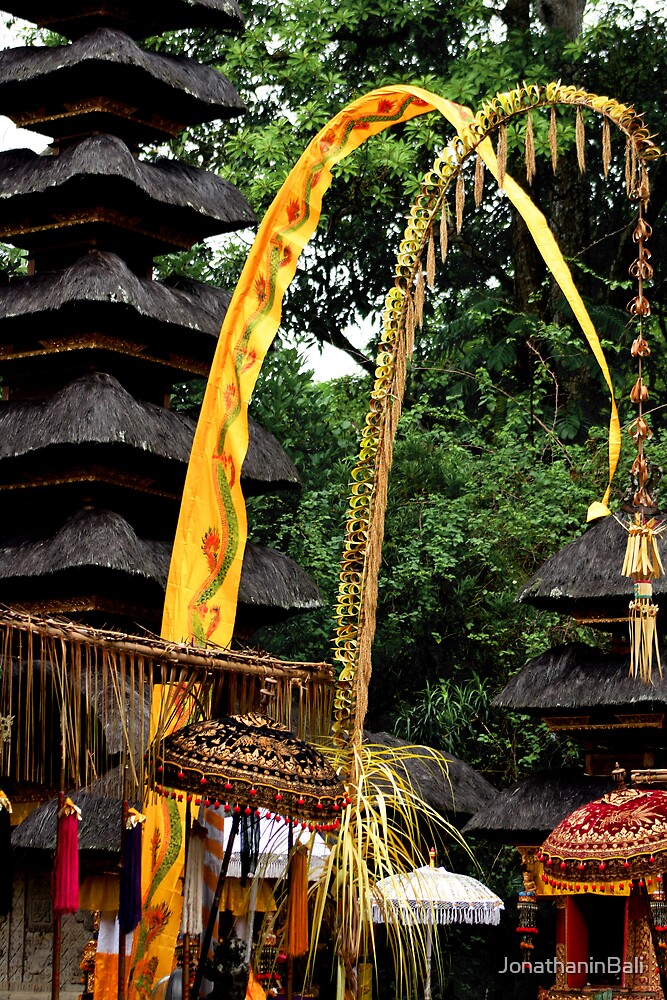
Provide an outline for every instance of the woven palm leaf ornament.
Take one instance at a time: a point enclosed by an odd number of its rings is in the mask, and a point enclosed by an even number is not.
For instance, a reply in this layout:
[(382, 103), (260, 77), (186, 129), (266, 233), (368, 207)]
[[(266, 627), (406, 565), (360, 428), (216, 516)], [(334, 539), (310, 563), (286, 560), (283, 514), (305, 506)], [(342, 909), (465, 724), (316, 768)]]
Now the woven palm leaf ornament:
[[(335, 702), (333, 732), (340, 742), (360, 743), (371, 669), (370, 651), (375, 628), (377, 584), (392, 444), (399, 416), (407, 366), (416, 325), (421, 325), (424, 296), (424, 271), (429, 285), (433, 284), (435, 235), (439, 224), (441, 257), (446, 258), (448, 230), (461, 231), (464, 207), (462, 168), (468, 158), (476, 155), (475, 202), (480, 202), (483, 180), (479, 160), (489, 169), (528, 225), (539, 250), (568, 301), (601, 368), (611, 396), (609, 443), (609, 482), (602, 501), (590, 504), (588, 520), (609, 514), (610, 487), (620, 453), (620, 426), (609, 370), (596, 333), (544, 217), (507, 173), (507, 124), (514, 118), (525, 116), (526, 171), (529, 182), (534, 172), (534, 139), (532, 114), (545, 107), (550, 110), (549, 139), (553, 168), (557, 166), (557, 106), (573, 106), (576, 110), (576, 138), (579, 167), (585, 169), (583, 108), (603, 116), (602, 151), (604, 176), (609, 172), (611, 149), (610, 122), (616, 125), (626, 137), (626, 159), (646, 176), (646, 165), (661, 155), (640, 115), (631, 107), (570, 87), (525, 85), (495, 98), (465, 120), (456, 139), (445, 148), (425, 178), (422, 191), (412, 208), (398, 255), (394, 284), (386, 298), (375, 382), (351, 490), (338, 595), (335, 657), (343, 664)], [(489, 135), (497, 133), (497, 156), (490, 147)], [(454, 213), (449, 212), (447, 197), (454, 187)]]
[(648, 175), (645, 164), (628, 157), (626, 168), (626, 182), (629, 195), (638, 203), (638, 215), (632, 238), (637, 248), (637, 255), (628, 272), (637, 282), (636, 294), (627, 305), (636, 334), (632, 342), (631, 356), (637, 359), (637, 378), (630, 394), (631, 401), (637, 408), (637, 415), (628, 429), (636, 445), (637, 453), (631, 468), (631, 477), (635, 487), (632, 503), (634, 514), (627, 526), (628, 536), (625, 557), (621, 573), (633, 580), (634, 594), (629, 606), (630, 674), (650, 684), (654, 657), (661, 675), (662, 671), (658, 641), (657, 619), (658, 609), (653, 600), (653, 582), (665, 573), (659, 550), (658, 540), (667, 525), (646, 513), (654, 508), (654, 499), (649, 492), (651, 476), (651, 464), (645, 452), (645, 445), (653, 436), (644, 414), (643, 405), (650, 398), (645, 376), (645, 363), (651, 352), (646, 336), (645, 321), (650, 315), (650, 303), (645, 294), (645, 283), (653, 277), (651, 254), (646, 244), (653, 231), (644, 217), (650, 193)]

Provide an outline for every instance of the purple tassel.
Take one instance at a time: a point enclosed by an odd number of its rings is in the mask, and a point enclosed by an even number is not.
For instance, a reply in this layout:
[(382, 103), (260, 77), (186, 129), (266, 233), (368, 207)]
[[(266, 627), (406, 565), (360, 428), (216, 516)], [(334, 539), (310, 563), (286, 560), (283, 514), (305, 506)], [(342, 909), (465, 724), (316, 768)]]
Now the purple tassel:
[(141, 822), (125, 830), (123, 863), (121, 871), (119, 911), (119, 922), (121, 933), (130, 934), (140, 922), (142, 911), (141, 867), (142, 827)]

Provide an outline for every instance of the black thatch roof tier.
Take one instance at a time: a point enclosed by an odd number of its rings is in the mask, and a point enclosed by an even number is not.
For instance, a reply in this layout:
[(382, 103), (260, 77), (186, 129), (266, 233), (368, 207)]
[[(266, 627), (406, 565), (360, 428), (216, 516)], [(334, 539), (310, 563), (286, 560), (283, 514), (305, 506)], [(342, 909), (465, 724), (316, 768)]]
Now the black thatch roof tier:
[[(176, 479), (171, 492), (175, 496), (182, 486), (194, 436), (195, 421), (186, 415), (134, 398), (112, 375), (97, 372), (84, 374), (47, 399), (0, 402), (0, 485), (15, 480), (24, 486), (31, 481), (37, 484), (55, 470), (64, 478), (69, 467), (115, 467), (120, 453), (124, 455), (119, 461), (128, 475), (132, 471), (127, 459), (127, 452), (136, 451), (136, 475), (155, 487), (154, 478), (161, 473)], [(249, 423), (249, 444), (241, 475), (245, 494), (256, 494), (277, 488), (299, 486), (298, 472), (274, 436), (251, 419)], [(181, 468), (158, 469), (155, 459), (178, 464)], [(82, 449), (90, 452), (91, 466), (82, 461)]]
[[(0, 602), (10, 605), (30, 607), (39, 604), (64, 610), (69, 594), (98, 595), (100, 609), (106, 607), (115, 594), (128, 601), (135, 591), (144, 594), (146, 606), (153, 606), (155, 616), (161, 611), (171, 555), (171, 542), (140, 537), (129, 522), (115, 512), (90, 508), (79, 511), (49, 537), (40, 537), (39, 526), (35, 526), (35, 535), (0, 545)], [(244, 632), (296, 612), (319, 607), (319, 592), (312, 578), (290, 558), (272, 549), (248, 542), (245, 553), (239, 591), (239, 618)]]
[(154, 255), (192, 246), (199, 239), (253, 225), (257, 219), (241, 194), (229, 183), (211, 173), (172, 160), (160, 159), (154, 163), (137, 160), (123, 141), (112, 135), (95, 135), (69, 147), (56, 156), (36, 154), (26, 149), (0, 153), (0, 238), (33, 251), (53, 250), (60, 246), (84, 245), (93, 240), (100, 249), (118, 252), (126, 259)]
[(17, 47), (0, 52), (0, 106), (17, 125), (30, 127), (57, 139), (106, 131), (133, 142), (154, 142), (180, 133), (185, 127), (214, 119), (227, 119), (242, 112), (244, 106), (234, 88), (222, 74), (189, 58), (167, 56), (142, 50), (124, 32), (101, 28), (69, 45), (60, 47)]
[(614, 779), (605, 777), (590, 777), (579, 772), (562, 771), (537, 774), (499, 793), (491, 803), (478, 811), (462, 830), (466, 834), (476, 834), (491, 839), (522, 846), (539, 845), (553, 828), (575, 809), (601, 796), (614, 787)]
[[(625, 620), (633, 590), (632, 580), (621, 575), (627, 539), (626, 525), (629, 515), (622, 513), (617, 517), (612, 515), (602, 518), (590, 525), (583, 534), (553, 556), (528, 580), (519, 593), (516, 599), (546, 610), (551, 610), (585, 619), (602, 619)], [(667, 576), (654, 582), (653, 588), (659, 605), (667, 604)], [(664, 616), (658, 615), (658, 627)], [(657, 520), (662, 521), (662, 515), (658, 514)]]
[(492, 703), (497, 708), (533, 712), (543, 715), (564, 712), (574, 712), (600, 708), (615, 710), (622, 708), (646, 711), (667, 706), (667, 661), (662, 676), (654, 669), (651, 683), (647, 684), (629, 676), (629, 654), (608, 653), (582, 643), (573, 643), (552, 648), (527, 663), (509, 682)]
[(140, 3), (135, 0), (53, 0), (3, 0), (2, 9), (18, 17), (26, 19), (71, 38), (77, 38), (99, 27), (117, 28), (136, 38), (142, 38), (169, 30), (184, 28), (212, 28), (225, 33), (237, 33), (243, 26), (243, 17), (235, 0), (144, 0)]
[[(418, 793), (427, 804), (442, 815), (471, 816), (492, 802), (497, 794), (496, 790), (485, 778), (466, 763), (444, 752), (436, 757), (431, 748), (419, 746), (415, 758), (406, 760), (402, 758), (392, 765), (403, 778), (408, 777)], [(402, 749), (414, 745), (408, 742), (385, 732), (374, 733), (364, 732), (363, 742), (368, 745)], [(447, 772), (443, 773), (439, 760), (440, 755), (446, 760)]]
[[(188, 462), (195, 426), (191, 418), (156, 405), (134, 399), (115, 378), (106, 373), (88, 373), (70, 383), (47, 399), (0, 403), (0, 479), (4, 478), (3, 463), (30, 455), (36, 456), (40, 463), (49, 460), (45, 453), (50, 449), (59, 449), (60, 455), (56, 461), (60, 468), (64, 468), (62, 449), (85, 445), (93, 446), (98, 450), (110, 445), (124, 450), (133, 449), (142, 451), (142, 464), (149, 462), (153, 456), (184, 464)], [(104, 463), (103, 453), (98, 452), (98, 461)]]
[(207, 376), (230, 297), (225, 290), (189, 279), (174, 279), (165, 283), (138, 277), (119, 255), (92, 250), (64, 269), (17, 278), (0, 287), (0, 367), (6, 380), (23, 374), (33, 381), (41, 362), (52, 370), (54, 354), (59, 354), (59, 365), (65, 364), (64, 354), (72, 354), (71, 365), (81, 358), (81, 364), (104, 364), (103, 371), (136, 368), (138, 380), (145, 383), (151, 365), (157, 365), (169, 381), (180, 380), (193, 374)]
[[(108, 792), (98, 793), (87, 791), (67, 792), (72, 801), (81, 809), (81, 821), (79, 825), (79, 851), (119, 855), (121, 848), (122, 802), (118, 797), (110, 797)], [(20, 850), (55, 850), (58, 800), (52, 799), (31, 812), (12, 832), (12, 848)], [(135, 801), (130, 803), (140, 810), (141, 802)]]

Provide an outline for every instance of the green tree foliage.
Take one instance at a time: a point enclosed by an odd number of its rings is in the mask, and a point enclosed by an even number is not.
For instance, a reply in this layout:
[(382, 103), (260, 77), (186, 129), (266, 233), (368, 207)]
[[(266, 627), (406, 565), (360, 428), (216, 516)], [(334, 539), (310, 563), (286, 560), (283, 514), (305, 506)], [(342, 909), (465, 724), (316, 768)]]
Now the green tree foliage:
[[(573, 634), (570, 626), (514, 603), (515, 592), (542, 561), (582, 530), (587, 504), (604, 492), (608, 396), (595, 362), (506, 200), (487, 181), (482, 208), (474, 211), (469, 194), (462, 233), (450, 232), (450, 245), (415, 352), (389, 496), (369, 724), (433, 743), (481, 765), (503, 783), (543, 763), (569, 760), (572, 748), (517, 720), (495, 718), (489, 707), (492, 696), (530, 655)], [(559, 78), (637, 105), (657, 132), (662, 123), (660, 97), (667, 85), (663, 11), (611, 1), (555, 0), (549, 4), (512, 0), (501, 10), (475, 0), (454, 5), (307, 1), (298, 3), (253, 4), (245, 35), (229, 42), (210, 33), (176, 34), (159, 43), (172, 51), (190, 51), (228, 73), (249, 106), (240, 128), (198, 129), (177, 150), (238, 184), (261, 216), (308, 140), (344, 103), (373, 87), (393, 82), (417, 83), (471, 106), (518, 81)], [(316, 576), (322, 590), (323, 608), (259, 638), (279, 654), (312, 659), (328, 656), (347, 487), (370, 383), (365, 377), (314, 385), (292, 351), (279, 349), (266, 362), (253, 402), (256, 416), (276, 433), (304, 474), (302, 498), (252, 499), (250, 514), (254, 537), (287, 551)], [(350, 350), (341, 330), (378, 307), (391, 279), (394, 252), (409, 203), (450, 128), (435, 114), (379, 136), (339, 166), (319, 230), (289, 293), (283, 323), (300, 342), (328, 341)], [(602, 178), (599, 120), (587, 117), (587, 173), (579, 173), (574, 152), (574, 117), (558, 110), (559, 169), (555, 176), (550, 163), (547, 116), (534, 116), (537, 173), (531, 193), (550, 221), (603, 341), (622, 399), (633, 379), (627, 351), (633, 333), (626, 329), (633, 208), (624, 194), (622, 142), (613, 136), (614, 161), (608, 180)], [(652, 289), (651, 339), (658, 361), (651, 366), (652, 393), (657, 400), (665, 387), (665, 333), (660, 225), (667, 188), (662, 163), (653, 172), (651, 248), (659, 268)], [(220, 254), (197, 258), (198, 274), (231, 286), (247, 246), (236, 240)], [(510, 128), (510, 170), (522, 180), (525, 121)], [(164, 266), (190, 267), (190, 261), (169, 259)]]

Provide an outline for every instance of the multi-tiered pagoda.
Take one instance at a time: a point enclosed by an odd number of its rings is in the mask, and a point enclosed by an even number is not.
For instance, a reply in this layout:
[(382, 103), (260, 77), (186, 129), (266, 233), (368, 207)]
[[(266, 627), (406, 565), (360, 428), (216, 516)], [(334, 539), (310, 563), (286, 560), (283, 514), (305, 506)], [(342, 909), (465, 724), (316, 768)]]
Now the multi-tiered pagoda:
[[(136, 634), (158, 631), (172, 543), (195, 422), (169, 407), (174, 384), (207, 375), (230, 296), (224, 291), (180, 276), (153, 281), (153, 258), (167, 253), (187, 251), (200, 240), (251, 226), (257, 220), (240, 192), (213, 173), (152, 154), (150, 150), (200, 122), (234, 118), (244, 109), (228, 79), (192, 59), (152, 53), (138, 41), (171, 29), (206, 27), (224, 34), (241, 30), (243, 21), (235, 0), (6, 0), (4, 10), (64, 35), (61, 46), (17, 48), (0, 53), (0, 100), (3, 114), (53, 140), (43, 155), (19, 149), (0, 154), (0, 240), (27, 251), (27, 275), (0, 284), (0, 512), (0, 604)], [(4, 712), (14, 714), (11, 752), (2, 747), (5, 789), (16, 796), (15, 820), (55, 793), (60, 728), (53, 687), (56, 669), (34, 645), (30, 623), (18, 622), (28, 641), (4, 641)], [(0, 921), (0, 982), (4, 988), (43, 988), (49, 976), (51, 913), (48, 881), (50, 857), (44, 850), (31, 855), (14, 885), (14, 914)], [(309, 576), (286, 555), (249, 543), (241, 579), (236, 635), (245, 639), (261, 626), (318, 604), (317, 588)], [(298, 486), (298, 473), (273, 436), (251, 421), (249, 451), (241, 474), (246, 494)], [(119, 731), (99, 714), (96, 747), (68, 762), (67, 785), (87, 771), (86, 754), (96, 774), (118, 761)], [(76, 988), (86, 932), (77, 916), (63, 928), (62, 988)], [(93, 840), (82, 845), (108, 865), (113, 838), (103, 808), (87, 817)], [(249, 705), (270, 666), (242, 662)], [(126, 708), (140, 719), (150, 688), (147, 680), (141, 694), (128, 690)], [(91, 704), (91, 678), (103, 675), (102, 659), (80, 692), (89, 713), (105, 708)], [(157, 647), (148, 653), (152, 672), (173, 653)], [(87, 633), (71, 641), (99, 651), (105, 640)], [(39, 822), (36, 837), (26, 845), (32, 850), (46, 846)], [(239, 684), (226, 698), (230, 705), (239, 704)], [(299, 682), (297, 668), (286, 685)], [(233, 673), (239, 664), (219, 664)]]
[[(238, 190), (214, 174), (145, 152), (148, 144), (162, 142), (203, 121), (232, 118), (243, 110), (238, 95), (224, 75), (189, 58), (164, 56), (143, 50), (136, 40), (170, 29), (206, 25), (222, 32), (237, 31), (243, 22), (234, 0), (171, 1), (167, 3), (5, 3), (10, 12), (66, 35), (69, 45), (9, 49), (0, 58), (0, 103), (16, 124), (37, 129), (54, 140), (44, 156), (20, 149), (0, 154), (0, 239), (28, 252), (28, 276), (0, 287), (0, 373), (5, 401), (0, 409), (0, 500), (3, 526), (0, 541), (0, 603), (135, 627), (158, 628), (173, 535), (194, 427), (192, 420), (168, 408), (173, 384), (208, 372), (229, 295), (191, 280), (152, 281), (154, 256), (188, 249), (202, 239), (252, 225), (256, 217)], [(242, 580), (237, 633), (248, 635), (262, 623), (317, 604), (314, 583), (289, 558), (250, 544)], [(254, 425), (244, 475), (247, 493), (297, 483), (297, 472), (272, 437)]]
[[(552, 734), (568, 736), (580, 747), (580, 767), (537, 774), (502, 792), (467, 824), (465, 831), (517, 846), (522, 858), (526, 891), (519, 906), (520, 924), (532, 913), (522, 952), (518, 947), (509, 962), (526, 962), (526, 973), (535, 983), (534, 995), (555, 1000), (581, 1000), (592, 997), (662, 1000), (665, 980), (658, 958), (664, 956), (659, 919), (663, 861), (647, 852), (641, 872), (637, 868), (641, 847), (636, 834), (621, 834), (608, 823), (609, 844), (601, 843), (598, 861), (574, 864), (576, 845), (570, 845), (571, 857), (555, 860), (541, 851), (545, 840), (574, 810), (590, 809), (589, 828), (601, 809), (589, 804), (607, 795), (614, 806), (616, 782), (631, 784), (637, 789), (665, 789), (667, 778), (667, 675), (654, 666), (651, 683), (629, 675), (628, 608), (634, 586), (620, 574), (627, 540), (628, 512), (598, 520), (585, 533), (550, 559), (523, 587), (518, 599), (545, 610), (557, 611), (607, 632), (607, 650), (577, 641), (554, 648), (529, 661), (494, 700), (496, 709), (521, 712), (546, 723)], [(664, 579), (656, 583), (654, 591), (662, 634), (667, 627)], [(614, 872), (604, 853), (614, 836), (618, 840)], [(643, 800), (638, 792), (636, 820), (642, 823)], [(556, 906), (555, 923), (550, 925), (549, 906)]]

